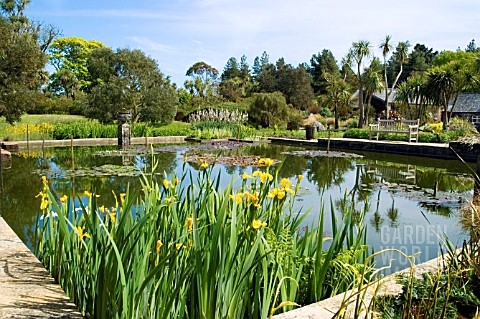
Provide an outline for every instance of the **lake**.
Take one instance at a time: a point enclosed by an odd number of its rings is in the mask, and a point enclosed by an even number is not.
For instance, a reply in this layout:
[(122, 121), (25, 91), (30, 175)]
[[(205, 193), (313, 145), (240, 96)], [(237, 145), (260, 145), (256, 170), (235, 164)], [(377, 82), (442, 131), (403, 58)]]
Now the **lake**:
[[(125, 192), (128, 186), (133, 191), (140, 187), (139, 174), (142, 169), (151, 170), (153, 158), (157, 161), (156, 176), (161, 180), (164, 173), (181, 175), (184, 168), (194, 176), (198, 173), (201, 161), (209, 154), (223, 164), (216, 164), (213, 171), (220, 176), (222, 185), (227, 185), (233, 177), (237, 186), (241, 183), (241, 174), (254, 172), (258, 167), (238, 165), (247, 163), (250, 158), (267, 157), (280, 161), (278, 178), (288, 177), (295, 183), (298, 175), (304, 175), (294, 206), (295, 211), (309, 212), (304, 221), (304, 227), (314, 227), (322, 210), (326, 215), (327, 237), (331, 206), (335, 211), (336, 216), (340, 219), (345, 206), (354, 208), (359, 219), (365, 209), (364, 223), (367, 227), (367, 242), (375, 251), (392, 248), (398, 249), (409, 255), (419, 253), (415, 261), (420, 262), (437, 257), (439, 250), (439, 241), (445, 234), (453, 243), (460, 244), (469, 237), (462, 224), (459, 209), (472, 199), (474, 182), (471, 174), (473, 166), (457, 161), (372, 153), (355, 152), (359, 157), (352, 158), (319, 156), (316, 152), (320, 149), (267, 144), (249, 145), (235, 143), (213, 145), (195, 144), (141, 146), (133, 146), (122, 151), (115, 147), (74, 147), (74, 164), (75, 174), (72, 174), (72, 153), (70, 148), (49, 148), (13, 154), (12, 167), (3, 171), (3, 190), (0, 203), (1, 215), (19, 236), (30, 247), (41, 200), (35, 197), (42, 188), (41, 176), (46, 175), (54, 192), (60, 197), (65, 194), (78, 196), (79, 200), (86, 201), (85, 190), (100, 194), (98, 205), (115, 206), (112, 190), (117, 193)], [(379, 265), (386, 265), (393, 257), (391, 272), (408, 267), (408, 261), (395, 252), (382, 254), (377, 260)], [(189, 162), (184, 162), (186, 152)]]

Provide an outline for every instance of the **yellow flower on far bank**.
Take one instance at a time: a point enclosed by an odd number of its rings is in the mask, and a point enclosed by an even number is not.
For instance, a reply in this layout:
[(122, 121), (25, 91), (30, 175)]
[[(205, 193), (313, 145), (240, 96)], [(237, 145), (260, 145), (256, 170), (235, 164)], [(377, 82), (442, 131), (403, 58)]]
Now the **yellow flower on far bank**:
[(75, 227), (77, 231), (78, 235), (81, 241), (84, 237), (91, 238), (91, 237), (88, 233), (84, 232), (85, 226), (82, 227), (79, 226)]
[(254, 229), (258, 229), (262, 227), (266, 227), (267, 225), (267, 223), (265, 222), (260, 221), (262, 220), (253, 220), (252, 225), (252, 226)]
[(301, 182), (303, 179), (303, 175), (297, 175), (298, 182)]
[(63, 195), (60, 199), (60, 202), (65, 203), (67, 202), (68, 198), (68, 196), (67, 195)]
[(120, 193), (119, 197), (120, 195), (120, 200), (122, 204), (123, 204), (126, 194), (127, 193)]
[(176, 249), (178, 250), (182, 248), (183, 246), (183, 244), (179, 243), (176, 244)]
[(204, 169), (208, 168), (209, 164), (205, 161), (199, 166), (203, 169)]

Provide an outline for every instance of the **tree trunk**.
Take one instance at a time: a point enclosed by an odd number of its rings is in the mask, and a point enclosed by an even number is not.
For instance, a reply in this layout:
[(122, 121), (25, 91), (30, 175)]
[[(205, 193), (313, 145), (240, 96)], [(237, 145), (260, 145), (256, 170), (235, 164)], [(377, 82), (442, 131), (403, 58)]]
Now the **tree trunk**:
[[(459, 95), (459, 93), (458, 91), (455, 95), (454, 101), (453, 102), (452, 107), (450, 111), (448, 113), (447, 121), (449, 122), (451, 118), (454, 108), (456, 105), (457, 100)], [(448, 103), (447, 104), (448, 106)]]
[(369, 111), (371, 107), (371, 103), (372, 95), (369, 95), (367, 100), (367, 104), (365, 106), (365, 125), (368, 125), (369, 123)]
[(385, 58), (384, 59), (384, 70), (385, 88), (385, 100), (386, 118), (388, 121), (389, 117), (389, 111), (388, 96), (389, 98), (388, 89), (388, 85), (387, 70)]
[(335, 125), (335, 130), (338, 130), (339, 128), (339, 122), (338, 105), (338, 101), (339, 100), (335, 99), (334, 104), (334, 108), (335, 122), (334, 127)]
[(359, 122), (358, 126), (359, 128), (363, 128), (364, 124), (364, 114), (363, 95), (363, 81), (360, 81), (359, 88)]
[[(399, 72), (396, 77), (394, 81), (390, 90), (386, 96), (387, 110), (388, 110), (387, 115), (387, 119), (389, 119), (389, 114), (388, 100), (394, 89), (403, 71), (403, 64), (400, 64), (400, 68)], [(385, 89), (388, 90), (388, 88)]]
[(443, 130), (446, 131), (448, 127), (448, 119), (447, 115), (448, 105), (448, 100), (445, 102), (444, 100), (444, 108), (442, 114)]

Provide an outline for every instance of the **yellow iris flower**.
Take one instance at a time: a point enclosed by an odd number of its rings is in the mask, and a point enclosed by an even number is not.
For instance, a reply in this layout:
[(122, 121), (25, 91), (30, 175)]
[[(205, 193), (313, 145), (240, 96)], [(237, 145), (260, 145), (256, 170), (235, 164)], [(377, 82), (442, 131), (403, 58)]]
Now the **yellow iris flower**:
[(280, 182), (280, 185), (285, 188), (289, 188), (290, 187), (292, 183), (289, 179), (285, 178), (282, 178)]
[(168, 189), (171, 184), (171, 181), (167, 180), (164, 180), (163, 183), (164, 188), (167, 189)]
[(163, 244), (161, 240), (157, 240), (156, 245), (156, 253), (159, 254), (160, 250), (160, 249), (163, 245)]
[(269, 158), (262, 158), (258, 161), (258, 165), (265, 165), (269, 167), (270, 166), (274, 163), (274, 160)]
[(262, 227), (266, 227), (267, 225), (267, 223), (265, 222), (260, 221), (262, 220), (253, 220), (252, 225), (252, 226), (254, 229), (258, 229)]
[(82, 227), (79, 226), (75, 227), (77, 231), (78, 235), (81, 241), (84, 237), (91, 238), (91, 237), (88, 233), (84, 232), (85, 226)]
[(251, 176), (244, 172), (242, 175), (243, 180), (246, 180), (247, 178), (251, 178)]

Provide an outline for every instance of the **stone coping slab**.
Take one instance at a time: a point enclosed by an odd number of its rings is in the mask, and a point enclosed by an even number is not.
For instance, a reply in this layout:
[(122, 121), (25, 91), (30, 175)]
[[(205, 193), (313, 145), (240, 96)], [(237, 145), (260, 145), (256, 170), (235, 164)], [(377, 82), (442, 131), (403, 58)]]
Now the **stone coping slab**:
[(398, 154), (412, 156), (428, 157), (432, 158), (454, 160), (459, 160), (459, 157), (468, 162), (476, 162), (480, 155), (480, 146), (475, 147), (463, 146), (461, 147), (459, 143), (453, 143), (449, 144), (443, 143), (411, 143), (403, 141), (382, 141), (362, 139), (342, 138), (322, 138), (311, 140), (306, 140), (283, 138), (272, 138), (268, 139), (277, 144), (281, 144), (303, 146), (329, 147), (332, 149), (347, 151), (362, 151), (382, 153)]
[[(139, 145), (167, 143), (181, 143), (185, 142), (185, 136), (162, 136), (158, 137), (135, 137), (131, 138), (131, 145)], [(86, 138), (84, 139), (73, 139), (73, 146), (97, 146), (104, 145), (118, 145), (118, 138)], [(46, 147), (65, 146), (71, 146), (72, 140), (68, 139), (66, 140), (33, 140), (28, 142), (28, 147), (36, 148), (44, 146)], [(16, 141), (20, 149), (27, 149), (27, 141)]]
[(43, 266), (7, 224), (4, 219), (0, 216), (0, 318), (34, 318), (38, 319), (45, 318), (52, 319), (56, 318), (67, 319), (77, 319), (84, 318), (67, 296), (62, 289), (54, 280)]

